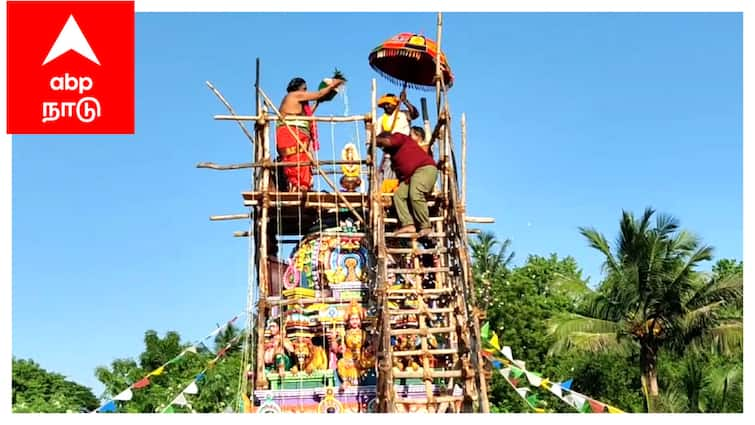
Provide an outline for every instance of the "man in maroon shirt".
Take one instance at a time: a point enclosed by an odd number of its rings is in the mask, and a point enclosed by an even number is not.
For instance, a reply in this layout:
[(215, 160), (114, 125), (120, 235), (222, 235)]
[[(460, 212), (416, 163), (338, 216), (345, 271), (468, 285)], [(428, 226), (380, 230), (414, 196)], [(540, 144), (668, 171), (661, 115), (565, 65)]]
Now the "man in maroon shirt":
[(431, 156), (419, 146), (418, 142), (424, 141), (425, 133), (423, 127), (412, 127), (409, 137), (400, 133), (393, 133), (383, 132), (376, 137), (377, 145), (390, 155), (393, 167), (400, 182), (393, 199), (401, 226), (396, 232), (397, 234), (418, 232), (415, 222), (420, 229), (418, 237), (424, 237), (431, 233), (429, 214), (426, 197), (433, 189), (438, 173), (437, 165)]

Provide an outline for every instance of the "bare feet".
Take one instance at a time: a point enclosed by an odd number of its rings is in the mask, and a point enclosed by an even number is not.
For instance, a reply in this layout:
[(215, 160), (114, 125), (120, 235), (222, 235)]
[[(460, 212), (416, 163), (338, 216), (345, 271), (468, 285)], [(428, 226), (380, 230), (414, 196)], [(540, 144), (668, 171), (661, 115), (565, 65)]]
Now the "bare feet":
[(402, 227), (395, 232), (395, 234), (405, 234), (416, 233), (416, 227), (413, 225), (408, 225)]

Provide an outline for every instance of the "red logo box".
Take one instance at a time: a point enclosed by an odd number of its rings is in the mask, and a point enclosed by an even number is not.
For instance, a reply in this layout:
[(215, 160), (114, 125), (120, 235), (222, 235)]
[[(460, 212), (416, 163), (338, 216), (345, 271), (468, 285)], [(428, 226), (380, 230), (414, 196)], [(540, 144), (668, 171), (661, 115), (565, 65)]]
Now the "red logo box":
[(11, 134), (134, 134), (134, 1), (7, 1), (7, 8), (7, 132)]

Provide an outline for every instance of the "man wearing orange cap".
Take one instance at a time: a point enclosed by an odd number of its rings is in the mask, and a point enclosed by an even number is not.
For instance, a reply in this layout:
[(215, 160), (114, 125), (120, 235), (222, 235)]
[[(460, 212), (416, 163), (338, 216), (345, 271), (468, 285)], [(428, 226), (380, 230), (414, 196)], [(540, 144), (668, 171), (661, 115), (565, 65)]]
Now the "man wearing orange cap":
[[(379, 118), (375, 124), (375, 134), (379, 134), (384, 132), (391, 133), (400, 133), (409, 136), (411, 127), (411, 120), (418, 118), (419, 114), (418, 110), (407, 99), (405, 90), (403, 90), (398, 98), (395, 94), (389, 93), (382, 96), (378, 101), (378, 106), (384, 109), (384, 114)], [(383, 186), (382, 192), (387, 193), (393, 192), (398, 184), (395, 173), (391, 166), (390, 154), (384, 153), (380, 168), (380, 172), (382, 176)], [(400, 107), (401, 102), (408, 108), (404, 111)]]

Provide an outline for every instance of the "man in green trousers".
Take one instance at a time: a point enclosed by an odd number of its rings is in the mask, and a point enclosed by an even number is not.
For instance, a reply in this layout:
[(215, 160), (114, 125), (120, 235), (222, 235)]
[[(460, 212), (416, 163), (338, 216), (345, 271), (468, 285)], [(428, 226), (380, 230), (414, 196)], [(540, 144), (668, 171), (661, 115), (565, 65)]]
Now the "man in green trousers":
[(392, 158), (392, 164), (400, 183), (394, 194), (394, 202), (401, 227), (395, 234), (416, 233), (419, 227), (419, 237), (425, 237), (431, 233), (429, 214), (426, 198), (432, 191), (436, 181), (438, 172), (437, 165), (431, 156), (419, 146), (419, 142), (424, 140), (426, 131), (421, 127), (412, 127), (409, 136), (399, 133), (390, 133), (384, 132), (378, 135), (376, 140), (379, 147)]

